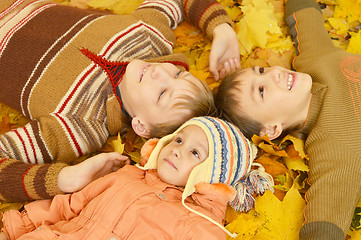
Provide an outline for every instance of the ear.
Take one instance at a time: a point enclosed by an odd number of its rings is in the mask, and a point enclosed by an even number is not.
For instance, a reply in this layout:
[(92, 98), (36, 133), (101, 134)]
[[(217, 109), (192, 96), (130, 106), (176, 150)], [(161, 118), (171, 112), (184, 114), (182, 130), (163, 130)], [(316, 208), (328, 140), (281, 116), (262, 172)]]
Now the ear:
[(280, 124), (275, 124), (277, 125), (266, 126), (268, 127), (263, 127), (260, 132), (260, 136), (264, 136), (264, 135), (268, 134), (269, 139), (272, 140), (277, 138), (282, 134), (283, 130), (282, 125)]
[(134, 117), (131, 122), (132, 127), (134, 131), (137, 135), (145, 138), (149, 138), (150, 137), (150, 133), (149, 129), (139, 117)]

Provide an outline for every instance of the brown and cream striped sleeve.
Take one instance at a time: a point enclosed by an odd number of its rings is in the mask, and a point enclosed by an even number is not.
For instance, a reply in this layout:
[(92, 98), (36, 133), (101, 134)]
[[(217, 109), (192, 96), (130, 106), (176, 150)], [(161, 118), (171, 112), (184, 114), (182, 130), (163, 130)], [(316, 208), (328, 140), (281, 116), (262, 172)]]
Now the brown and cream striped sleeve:
[(40, 199), (48, 199), (58, 194), (62, 193), (59, 189), (57, 183), (57, 177), (60, 171), (68, 165), (63, 163), (47, 164), (37, 165), (39, 164), (28, 164), (17, 160), (2, 158), (0, 161), (0, 200), (8, 202), (19, 202)]
[(233, 26), (233, 22), (227, 14), (225, 9), (218, 1), (214, 0), (182, 0), (183, 4), (183, 10), (187, 20), (204, 32), (210, 37), (214, 36), (213, 35), (213, 29), (218, 25), (222, 23), (227, 23)]
[[(211, 38), (213, 34), (213, 29), (218, 25), (222, 23), (227, 23), (233, 26), (233, 22), (227, 14), (226, 10), (224, 8), (220, 3), (215, 0), (165, 0), (161, 2), (152, 0), (145, 0), (138, 8), (137, 10), (144, 9), (152, 9), (156, 12), (162, 13), (168, 20), (170, 28), (175, 29), (180, 22), (187, 20), (195, 26), (204, 32)], [(155, 25), (159, 23), (156, 22)]]

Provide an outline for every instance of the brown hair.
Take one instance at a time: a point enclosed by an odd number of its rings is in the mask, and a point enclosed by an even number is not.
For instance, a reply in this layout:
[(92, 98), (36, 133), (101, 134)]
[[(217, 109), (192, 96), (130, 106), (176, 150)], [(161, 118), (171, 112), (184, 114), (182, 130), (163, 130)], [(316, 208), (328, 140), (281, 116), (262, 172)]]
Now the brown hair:
[(215, 92), (215, 105), (216, 105), (219, 117), (231, 122), (237, 126), (248, 139), (251, 139), (254, 134), (259, 135), (263, 125), (258, 122), (247, 117), (244, 113), (245, 109), (242, 109), (239, 103), (236, 98), (236, 96), (242, 94), (242, 89), (241, 87), (243, 79), (238, 76), (241, 76), (244, 69), (240, 69), (224, 78)]
[[(212, 91), (206, 83), (201, 80), (195, 83), (193, 79), (183, 78), (191, 85), (191, 94), (185, 94), (180, 97), (178, 102), (173, 107), (175, 108), (186, 109), (190, 110), (191, 113), (188, 119), (199, 116), (215, 116), (217, 113), (215, 105)], [(174, 131), (184, 123), (184, 121), (177, 122), (173, 121), (162, 124), (157, 124), (151, 125), (150, 134), (150, 139), (155, 137), (159, 138), (174, 132)], [(122, 122), (123, 124), (121, 133), (123, 134), (132, 129), (131, 124), (131, 120), (124, 116), (124, 113), (122, 116)]]
[[(237, 126), (248, 139), (250, 139), (255, 135), (259, 135), (263, 125), (259, 122), (248, 117), (244, 114), (247, 109), (242, 109), (241, 105), (235, 96), (242, 94), (242, 82), (245, 80), (241, 77), (244, 69), (241, 69), (229, 75), (223, 79), (219, 86), (215, 91), (215, 103), (219, 117), (231, 122)], [(305, 134), (300, 131), (303, 126), (294, 126), (284, 130), (278, 138), (282, 138), (289, 134), (301, 139), (305, 140)]]

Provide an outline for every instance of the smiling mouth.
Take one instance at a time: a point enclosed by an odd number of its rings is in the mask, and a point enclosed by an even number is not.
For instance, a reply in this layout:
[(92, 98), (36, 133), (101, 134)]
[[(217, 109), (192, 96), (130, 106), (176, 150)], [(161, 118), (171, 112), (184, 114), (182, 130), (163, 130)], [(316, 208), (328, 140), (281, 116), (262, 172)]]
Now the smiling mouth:
[(151, 65), (149, 64), (147, 64), (143, 66), (140, 71), (139, 76), (140, 74), (139, 78), (139, 82), (141, 82), (143, 77), (145, 73), (149, 68)]
[(287, 86), (288, 90), (291, 90), (294, 84), (294, 78), (293, 74), (289, 73), (288, 76)]

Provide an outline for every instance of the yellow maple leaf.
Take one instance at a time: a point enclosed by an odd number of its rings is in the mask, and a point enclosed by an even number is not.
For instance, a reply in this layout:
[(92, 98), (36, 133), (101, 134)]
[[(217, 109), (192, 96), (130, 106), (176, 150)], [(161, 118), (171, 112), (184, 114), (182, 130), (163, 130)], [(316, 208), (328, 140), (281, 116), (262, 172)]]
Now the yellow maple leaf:
[[(303, 222), (303, 210), (305, 206), (305, 202), (298, 191), (293, 186), (287, 193), (282, 202), (270, 191), (268, 190), (261, 196), (256, 196), (255, 208), (247, 213), (240, 213), (236, 219), (225, 227), (232, 232), (236, 232), (239, 236), (235, 239), (249, 239), (256, 240), (254, 239), (265, 240), (270, 239), (285, 240), (289, 239), (290, 240), (298, 239), (298, 234)], [(227, 239), (230, 240), (229, 236)]]
[(17, 210), (22, 209), (20, 208), (24, 206), (24, 203), (16, 203), (18, 202), (10, 203), (6, 203), (0, 202), (0, 212), (2, 213), (12, 209)]
[(201, 70), (204, 69), (208, 68), (209, 62), (209, 53), (211, 52), (207, 51), (203, 51), (200, 56), (196, 59), (196, 65), (197, 69)]
[(269, 3), (265, 0), (249, 0), (247, 1), (243, 1), (241, 9), (243, 12), (243, 16), (241, 20), (236, 24), (236, 28), (237, 36), (239, 40), (242, 45), (240, 48), (241, 54), (249, 54), (254, 47), (258, 47), (265, 48), (268, 40), (270, 36), (269, 34), (282, 34), (281, 30), (278, 24), (277, 20), (274, 15), (274, 9), (273, 5)]
[(258, 229), (266, 221), (262, 218), (260, 218), (254, 210), (249, 211), (251, 212), (238, 214), (237, 218), (232, 222), (225, 227), (231, 232), (236, 232), (237, 234), (237, 238), (231, 238), (227, 235), (227, 240), (248, 240), (253, 239)]
[(301, 158), (306, 158), (307, 156), (304, 150), (304, 141), (295, 137), (291, 135), (287, 135), (287, 136), (283, 138), (280, 144), (281, 145), (287, 141), (291, 141), (293, 144), (294, 148), (298, 153)]
[(285, 156), (284, 161), (288, 169), (304, 171), (308, 172), (309, 171), (309, 167), (306, 164), (304, 160), (305, 159), (297, 159), (286, 157)]
[(350, 40), (349, 44), (346, 50), (351, 53), (356, 53), (361, 54), (361, 31), (357, 32), (359, 33), (354, 33), (350, 32), (351, 37)]
[(334, 16), (336, 18), (346, 19), (348, 23), (354, 22), (355, 21), (360, 20), (361, 5), (361, 1), (359, 0), (339, 0), (337, 1), (338, 5), (335, 7)]
[(118, 132), (118, 136), (117, 139), (112, 141), (111, 144), (113, 146), (114, 150), (115, 151), (121, 154), (123, 154), (124, 150), (124, 148), (125, 144), (123, 144), (119, 134)]
[(340, 18), (329, 18), (327, 19), (333, 29), (337, 31), (335, 32), (339, 35), (343, 36), (347, 35), (347, 33), (349, 29), (349, 25), (346, 19)]
[(235, 21), (236, 20), (242, 15), (242, 11), (238, 6), (228, 7), (232, 5), (228, 5), (228, 6), (222, 3), (222, 4), (225, 8), (227, 13), (230, 17), (231, 19)]
[(349, 238), (346, 239), (350, 240), (360, 240), (361, 238), (361, 231), (359, 230), (350, 230), (348, 233)]
[(286, 152), (283, 150), (279, 150), (279, 148), (276, 144), (269, 140), (268, 135), (267, 135), (260, 137), (256, 135), (255, 134), (252, 138), (252, 140), (256, 145), (258, 147), (267, 153), (269, 153), (276, 156), (280, 156), (284, 157), (288, 156)]
[(290, 240), (298, 239), (299, 230), (301, 229), (303, 221), (303, 210), (305, 206), (305, 200), (301, 196), (299, 192), (293, 186), (287, 193), (283, 201), (278, 200), (268, 189), (263, 196), (257, 197), (255, 206), (255, 210), (259, 216), (265, 219), (265, 224), (258, 228), (257, 233), (253, 239), (258, 239), (263, 240), (267, 239)]

